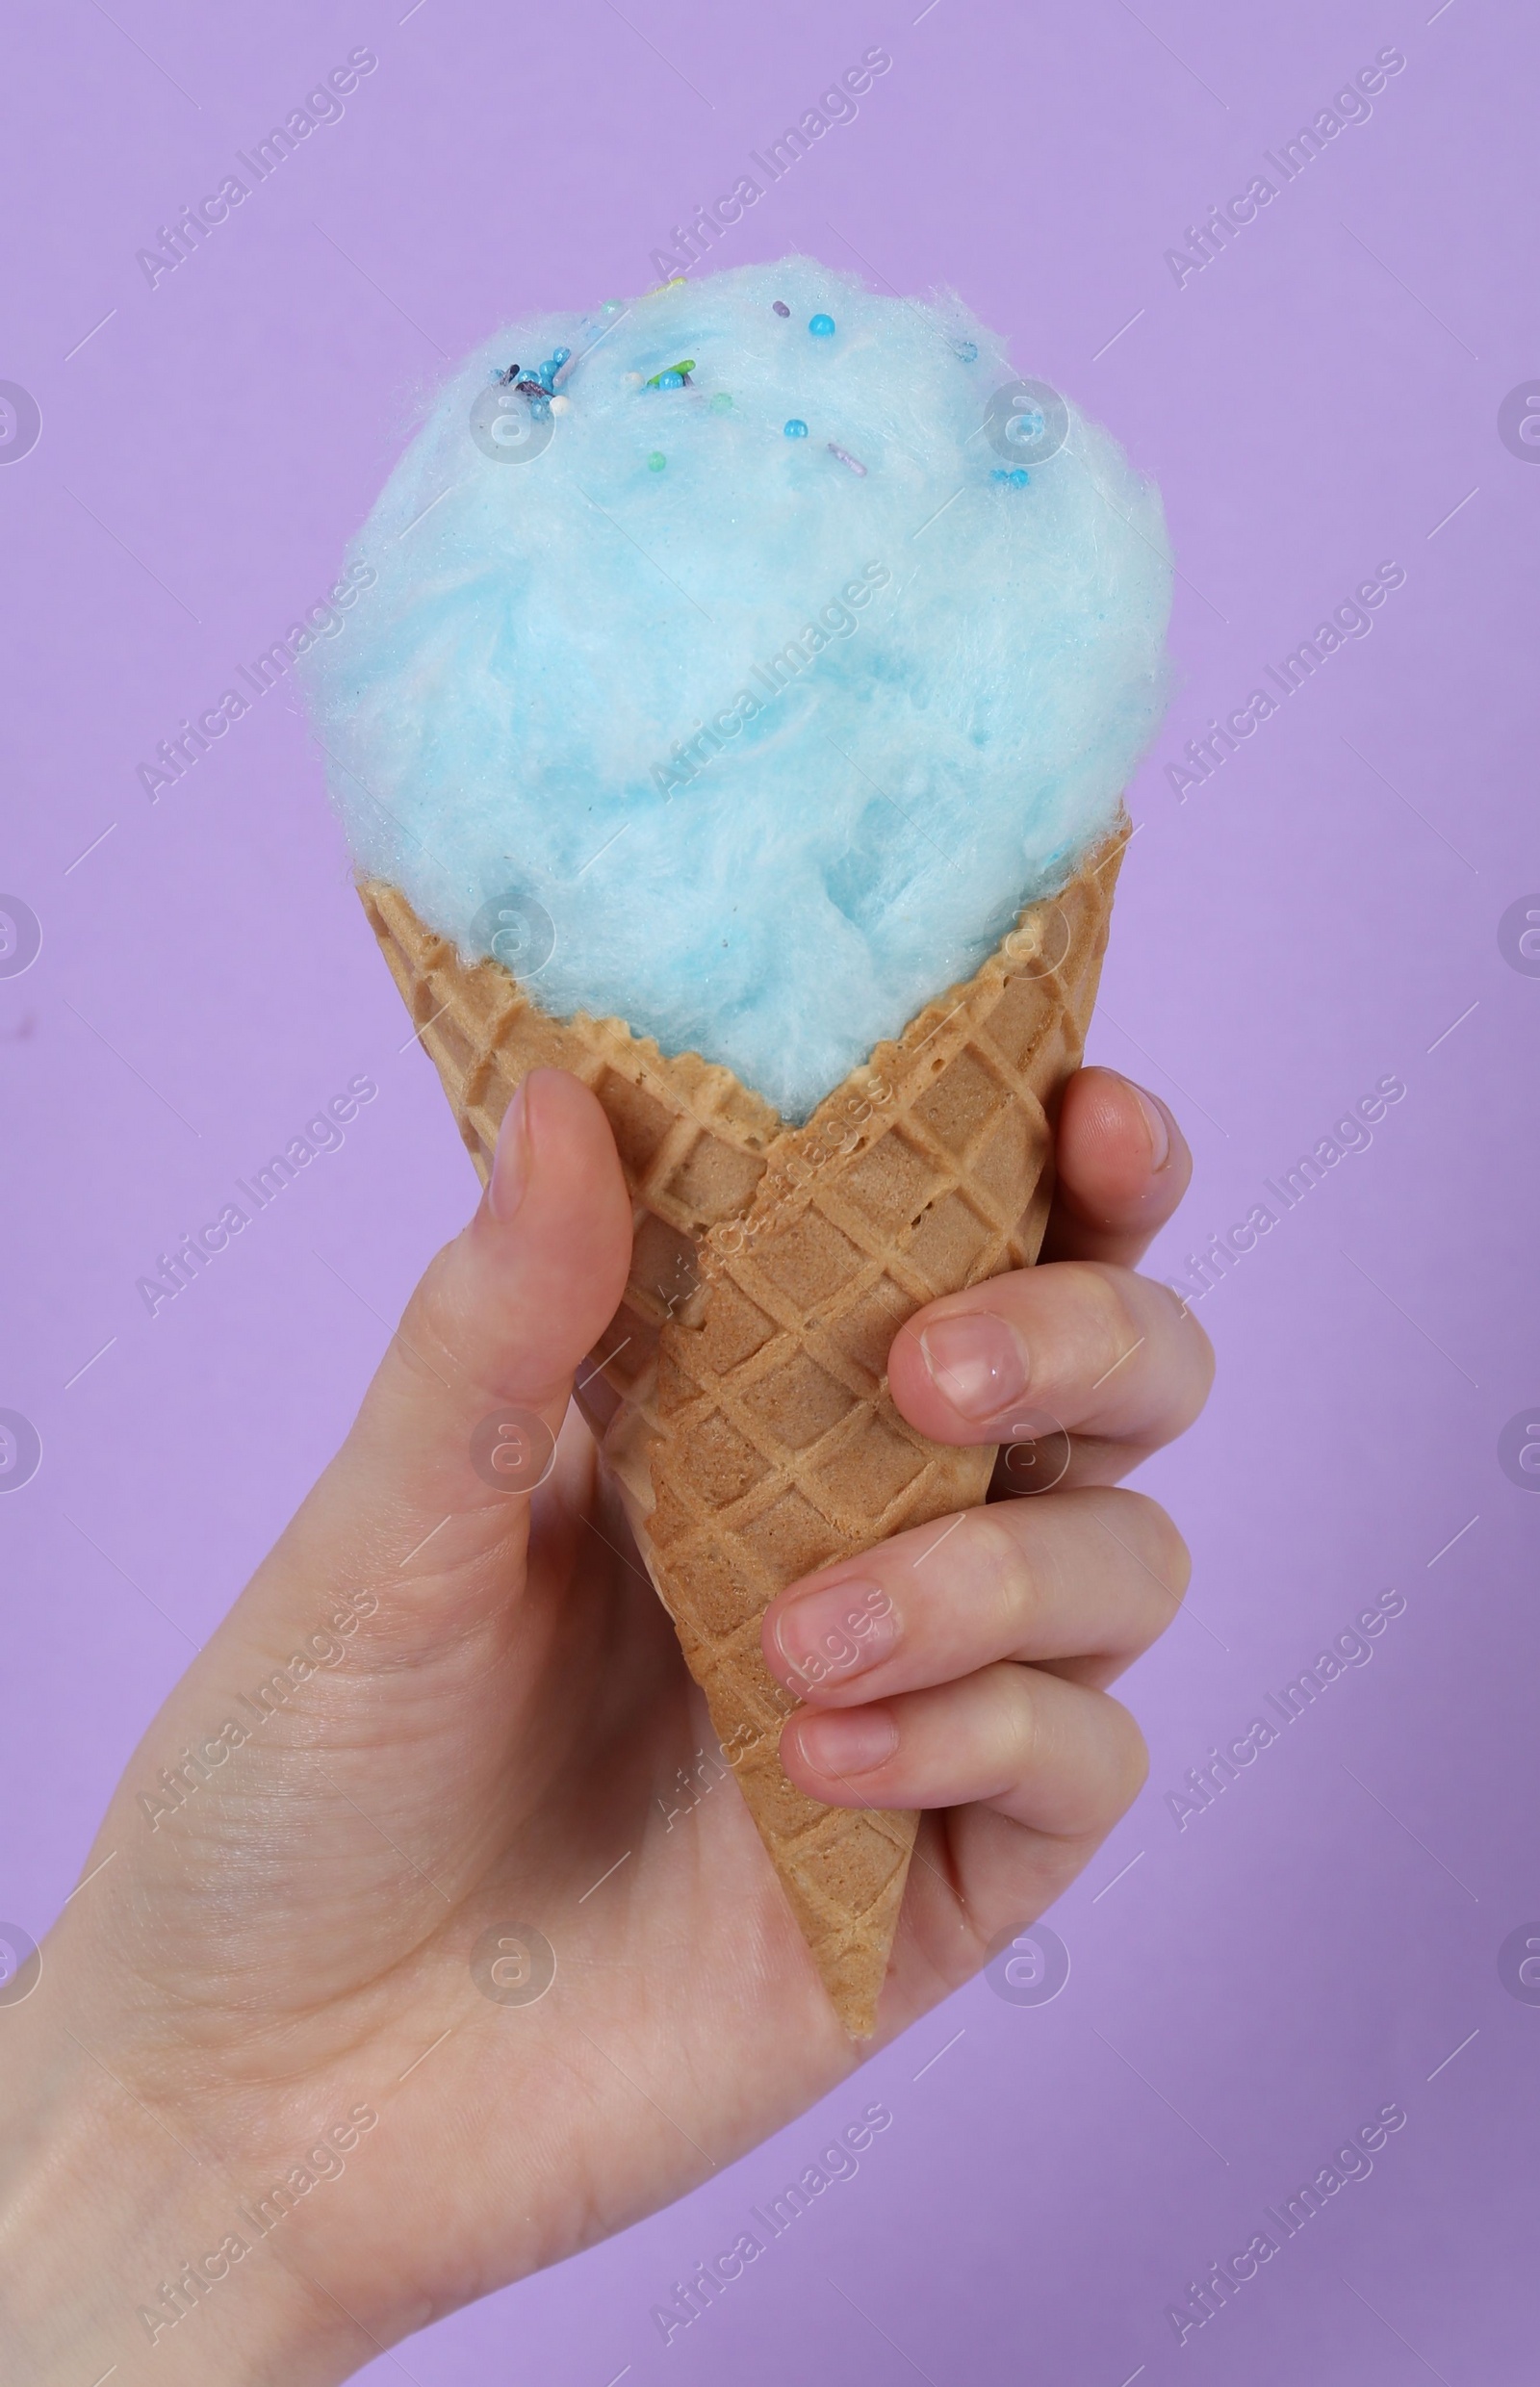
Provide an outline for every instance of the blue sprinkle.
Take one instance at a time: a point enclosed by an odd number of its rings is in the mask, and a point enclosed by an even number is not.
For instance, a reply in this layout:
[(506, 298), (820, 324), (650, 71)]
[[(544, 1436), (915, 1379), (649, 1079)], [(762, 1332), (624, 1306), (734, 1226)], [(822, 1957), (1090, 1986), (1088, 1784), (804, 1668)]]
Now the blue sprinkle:
[(832, 337), (836, 329), (833, 317), (823, 313), (814, 315), (809, 321), (808, 329), (816, 337)]
[(671, 369), (663, 372), (657, 376), (656, 386), (665, 389), (674, 389), (683, 386), (684, 376), (679, 372)]
[(559, 346), (552, 350), (552, 363), (558, 368), (569, 360), (572, 352), (570, 347)]
[(784, 436), (790, 439), (804, 439), (809, 434), (807, 424), (800, 419), (792, 418), (787, 421), (783, 427)]
[(1030, 478), (1030, 473), (1024, 468), (1015, 468), (1011, 471), (1009, 477), (1012, 485), (1019, 487), (1028, 485)]
[(964, 339), (955, 343), (956, 353), (962, 362), (969, 363), (975, 362), (978, 354), (977, 345), (970, 340)]

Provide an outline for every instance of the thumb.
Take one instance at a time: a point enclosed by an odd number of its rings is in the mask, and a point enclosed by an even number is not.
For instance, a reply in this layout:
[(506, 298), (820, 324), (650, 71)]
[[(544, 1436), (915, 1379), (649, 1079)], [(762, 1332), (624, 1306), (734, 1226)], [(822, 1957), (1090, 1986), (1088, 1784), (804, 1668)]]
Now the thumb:
[[(472, 1221), (428, 1266), (341, 1450), (148, 1731), (97, 1843), (134, 1846), (154, 1879), (182, 1885), (153, 1928), (176, 1946), (186, 1978), (209, 1960), (221, 1980), (239, 1978), (238, 1957), (271, 1984), (301, 1926), (326, 1929), (325, 1964), (312, 1947), (304, 1981), (347, 1980), (449, 1899), (437, 1868), (461, 1868), (464, 1847), (505, 1808), (509, 1762), (538, 1671), (521, 1664), (530, 1506), (517, 1458), (532, 1449), (537, 1476), (564, 1416), (575, 1368), (603, 1331), (623, 1295), (631, 1247), (631, 1204), (602, 1106), (573, 1076), (543, 1069), (526, 1079), (502, 1122), (491, 1181)], [(524, 1423), (512, 1468), (486, 1467), (487, 1423), (513, 1410)], [(338, 1935), (339, 1882), (378, 1930)], [(218, 1885), (215, 1957), (201, 1941), (209, 1884)], [(243, 1880), (261, 1888), (244, 1907), (235, 1894)], [(552, 1533), (578, 1530), (552, 1514)]]
[(417, 1288), (343, 1447), (246, 1594), (260, 1609), (274, 1593), (285, 1610), (369, 1579), (397, 1604), (424, 1602), (434, 1632), (473, 1622), (471, 1611), (506, 1598), (528, 1535), (529, 1493), (548, 1473), (578, 1364), (603, 1334), (622, 1300), (631, 1250), (631, 1208), (611, 1133), (598, 1099), (574, 1076), (539, 1068), (517, 1091), (502, 1121), (489, 1185), (470, 1224), (434, 1258)]

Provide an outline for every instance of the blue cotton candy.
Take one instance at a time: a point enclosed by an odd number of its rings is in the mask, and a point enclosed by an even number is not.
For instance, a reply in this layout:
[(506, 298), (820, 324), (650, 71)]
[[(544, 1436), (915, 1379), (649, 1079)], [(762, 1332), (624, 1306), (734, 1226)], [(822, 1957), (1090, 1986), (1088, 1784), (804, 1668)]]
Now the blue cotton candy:
[(1171, 568), (1160, 500), (1107, 433), (1070, 408), (1064, 446), (1040, 461), (1002, 441), (988, 402), (1015, 379), (1001, 344), (951, 297), (931, 305), (874, 295), (808, 258), (677, 282), (622, 309), (525, 318), (475, 354), (441, 391), (350, 553), (357, 602), (304, 661), (334, 798), (361, 873), (389, 879), (470, 958), (489, 952), (503, 894), (541, 927), (500, 951), (552, 1014), (618, 1014), (671, 1054), (692, 1049), (728, 1065), (795, 1121), (936, 993), (975, 971), (1028, 899), (1056, 888), (1104, 830), (1165, 706)]

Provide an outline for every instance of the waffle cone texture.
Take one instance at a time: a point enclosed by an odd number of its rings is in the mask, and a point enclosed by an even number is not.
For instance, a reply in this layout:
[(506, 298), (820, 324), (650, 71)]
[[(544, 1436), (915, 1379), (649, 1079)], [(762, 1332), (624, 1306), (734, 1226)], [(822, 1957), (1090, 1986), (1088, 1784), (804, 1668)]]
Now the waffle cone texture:
[(650, 1573), (834, 2006), (853, 2038), (872, 2035), (919, 1817), (915, 1813), (827, 1809), (792, 1786), (778, 1759), (780, 1732), (796, 1704), (766, 1670), (759, 1644), (762, 1611), (795, 1578), (985, 1499), (996, 1450), (936, 1446), (907, 1424), (887, 1394), (886, 1354), (895, 1332), (925, 1303), (1037, 1259), (1051, 1196), (1051, 1117), (1063, 1084), (1079, 1063), (1097, 987), (1126, 818), (1057, 896), (1033, 904), (967, 985), (948, 988), (793, 1127), (729, 1069), (687, 1053), (670, 1058), (617, 1018), (555, 1020), (496, 960), (469, 964), (385, 882), (364, 883), (361, 899), (484, 1183), (506, 1104), (530, 1068), (560, 1066), (590, 1086), (610, 1120), (633, 1205), (635, 1245), (625, 1300), (593, 1360), (620, 1399), (603, 1445)]

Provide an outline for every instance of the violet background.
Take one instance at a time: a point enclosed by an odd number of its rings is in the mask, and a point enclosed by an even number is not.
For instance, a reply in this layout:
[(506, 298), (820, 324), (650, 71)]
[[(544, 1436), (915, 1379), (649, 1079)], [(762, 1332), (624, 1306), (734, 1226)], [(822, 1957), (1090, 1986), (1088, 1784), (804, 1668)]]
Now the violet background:
[[(1126, 1681), (1153, 1752), (1146, 1793), (1052, 1918), (1074, 1962), (1062, 1996), (1023, 2011), (973, 1984), (778, 2140), (624, 2238), (452, 2319), (375, 2367), (422, 2382), (812, 2380), (1321, 2382), (1501, 2387), (1535, 2376), (1539, 2012), (1502, 1989), (1499, 1945), (1540, 1911), (1533, 1495), (1499, 1468), (1499, 1432), (1540, 1391), (1533, 1261), (1535, 981), (1499, 952), (1499, 918), (1540, 882), (1533, 809), (1536, 461), (1499, 440), (1500, 402), (1540, 369), (1532, 303), (1534, 19), (1517, 6), (1089, 0), (1086, 9), (795, 0), (742, 13), (674, 0), (514, 13), (484, 0), (281, 0), (249, 14), (164, 0), (64, 0), (11, 33), (0, 168), (9, 286), (0, 369), (41, 405), (39, 443), (0, 474), (6, 701), (0, 882), (42, 919), (40, 959), (0, 988), (8, 1153), (0, 1399), (41, 1431), (41, 1470), (0, 1504), (5, 1592), (0, 1914), (41, 1936), (141, 1728), (337, 1443), (410, 1283), (473, 1200), (471, 1171), (362, 919), (292, 690), (276, 692), (153, 806), (136, 768), (320, 595), (398, 448), (412, 392), (514, 310), (632, 295), (655, 280), (649, 253), (878, 40), (894, 65), (721, 244), (723, 263), (808, 249), (906, 293), (950, 279), (1033, 372), (1071, 391), (1163, 484), (1181, 571), (1173, 632), (1184, 683), (1130, 801), (1142, 829), (1125, 868), (1092, 1056), (1146, 1076), (1181, 1115), (1198, 1158), (1193, 1195), (1151, 1265), (1173, 1273), (1388, 1071), (1407, 1097), (1201, 1304), (1221, 1366), (1208, 1416), (1138, 1479), (1171, 1507), (1195, 1553), (1191, 1609)], [(896, 2118), (862, 2162), (666, 2351), (649, 2308), (879, 2092)], [(134, 1280), (360, 1069), (381, 1097), (190, 1291), (151, 1322)], [(1374, 2163), (1179, 2351), (1163, 2308), (1389, 2099), (1409, 2117)], [(134, 251), (363, 41), (379, 71), (185, 264), (151, 291)], [(1179, 1832), (1165, 1794), (1388, 1584), (1406, 1613), (1217, 1804)], [(1164, 767), (1389, 557), (1406, 584), (1209, 783), (1176, 802)], [(1178, 290), (1162, 253), (1391, 42), (1407, 67), (1218, 260)]]

